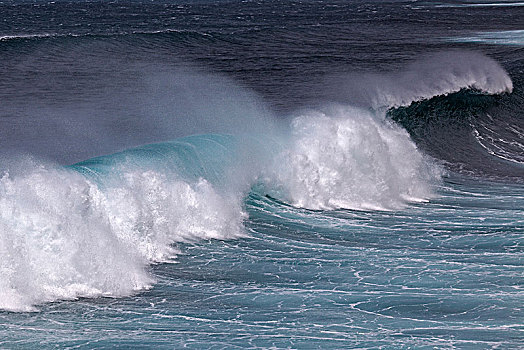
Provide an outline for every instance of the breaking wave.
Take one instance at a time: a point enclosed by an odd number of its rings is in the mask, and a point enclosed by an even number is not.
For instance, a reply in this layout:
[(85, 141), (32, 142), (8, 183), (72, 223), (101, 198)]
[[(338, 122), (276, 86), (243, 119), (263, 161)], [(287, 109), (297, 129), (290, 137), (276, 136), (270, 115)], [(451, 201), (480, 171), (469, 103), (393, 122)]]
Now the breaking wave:
[[(248, 219), (245, 199), (250, 191), (273, 197), (298, 207), (317, 210), (345, 209), (358, 210), (400, 210), (410, 203), (427, 201), (434, 196), (433, 188), (439, 181), (442, 169), (418, 149), (407, 130), (388, 117), (384, 107), (409, 106), (414, 102), (452, 93), (468, 88), (494, 94), (512, 91), (512, 83), (505, 71), (491, 59), (479, 55), (467, 53), (472, 60), (470, 65), (460, 65), (445, 55), (432, 62), (425, 60), (414, 64), (400, 76), (383, 76), (377, 91), (378, 77), (364, 79), (360, 96), (371, 96), (372, 108), (345, 103), (326, 104), (320, 108), (306, 110), (289, 119), (286, 128), (275, 120), (273, 127), (263, 127), (238, 134), (209, 134), (184, 137), (168, 142), (147, 145), (91, 159), (66, 167), (56, 166), (33, 160), (14, 162), (4, 168), (0, 183), (0, 310), (31, 311), (40, 303), (56, 300), (103, 296), (114, 297), (124, 296), (151, 287), (155, 280), (147, 268), (154, 263), (172, 261), (178, 254), (176, 243), (212, 239), (231, 239), (245, 236), (244, 221)], [(403, 110), (413, 118), (412, 110)]]

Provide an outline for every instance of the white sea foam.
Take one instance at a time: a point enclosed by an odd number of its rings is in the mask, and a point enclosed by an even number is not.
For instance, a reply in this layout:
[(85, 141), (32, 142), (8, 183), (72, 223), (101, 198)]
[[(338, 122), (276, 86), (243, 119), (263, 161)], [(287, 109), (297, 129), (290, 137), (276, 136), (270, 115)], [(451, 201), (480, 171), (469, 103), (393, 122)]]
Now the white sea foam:
[(432, 195), (431, 186), (439, 177), (439, 170), (429, 163), (411, 140), (407, 132), (395, 124), (366, 110), (344, 106), (336, 106), (320, 111), (307, 112), (292, 121), (293, 136), (288, 149), (278, 158), (275, 167), (275, 176), (292, 203), (297, 206), (313, 209), (330, 209), (343, 208), (373, 210), (380, 209), (385, 210), (402, 208), (408, 201), (425, 201)]
[(45, 33), (41, 33), (39, 34), (24, 34), (10, 35), (6, 35), (0, 36), (0, 41), (5, 41), (23, 39), (44, 38), (53, 37), (59, 35), (57, 34)]
[(16, 175), (4, 174), (0, 181), (0, 309), (18, 311), (30, 311), (39, 303), (60, 299), (72, 299), (80, 297), (113, 296), (127, 295), (150, 286), (154, 278), (146, 271), (149, 264), (172, 259), (178, 253), (172, 243), (212, 238), (225, 239), (243, 235), (242, 222), (244, 216), (239, 199), (218, 193), (206, 180), (201, 179), (194, 183), (169, 178), (153, 171), (128, 171), (121, 174), (117, 186), (108, 185), (103, 188), (73, 171), (41, 165)]

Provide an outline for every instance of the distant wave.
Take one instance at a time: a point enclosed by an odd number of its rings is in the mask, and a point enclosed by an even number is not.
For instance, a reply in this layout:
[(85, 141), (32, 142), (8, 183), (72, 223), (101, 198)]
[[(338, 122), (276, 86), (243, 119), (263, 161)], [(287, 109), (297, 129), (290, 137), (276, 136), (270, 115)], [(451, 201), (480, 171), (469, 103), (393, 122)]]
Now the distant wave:
[(524, 46), (524, 30), (513, 30), (511, 31), (502, 31), (478, 32), (471, 36), (463, 37), (457, 37), (449, 38), (446, 40), (453, 42), (464, 42), (492, 44), (499, 45), (503, 45)]
[(435, 7), (448, 8), (471, 7), (515, 7), (524, 6), (524, 2), (508, 2), (504, 1), (506, 2), (478, 3), (461, 3), (437, 4), (433, 6)]
[(56, 33), (42, 33), (38, 34), (24, 34), (10, 35), (6, 35), (0, 36), (0, 41), (19, 40), (29, 39), (40, 38), (47, 38), (59, 36), (70, 36), (70, 34), (65, 34), (61, 35)]
[(170, 28), (166, 28), (164, 29), (145, 31), (125, 31), (113, 33), (44, 33), (26, 34), (22, 34), (0, 35), (0, 40), (5, 42), (9, 41), (37, 39), (58, 38), (65, 38), (69, 37), (73, 38), (78, 37), (109, 37), (133, 35), (143, 35), (166, 34), (172, 33), (189, 34), (197, 35), (210, 38), (214, 36), (205, 32), (189, 30), (182, 30)]

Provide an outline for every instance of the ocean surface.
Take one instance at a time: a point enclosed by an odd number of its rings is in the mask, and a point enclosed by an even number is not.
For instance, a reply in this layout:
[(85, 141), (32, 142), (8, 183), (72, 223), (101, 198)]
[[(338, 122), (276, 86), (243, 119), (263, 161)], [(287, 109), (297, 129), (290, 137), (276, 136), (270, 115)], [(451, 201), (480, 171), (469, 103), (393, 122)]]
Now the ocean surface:
[(196, 1), (50, 1), (0, 0), (0, 349), (68, 348), (241, 349), (291, 348), (354, 349), (524, 349), (524, 3), (516, 1), (344, 1), (340, 0)]

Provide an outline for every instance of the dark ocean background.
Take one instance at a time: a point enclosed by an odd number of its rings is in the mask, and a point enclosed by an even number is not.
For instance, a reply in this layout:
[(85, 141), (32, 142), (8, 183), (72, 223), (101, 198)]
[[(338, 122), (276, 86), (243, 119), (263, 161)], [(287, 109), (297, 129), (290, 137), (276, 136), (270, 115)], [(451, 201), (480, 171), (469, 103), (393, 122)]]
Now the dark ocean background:
[(4, 1), (0, 2), (0, 348), (174, 348), (219, 349), (245, 348), (518, 349), (524, 347), (523, 277), (524, 193), (524, 1), (440, 1)]

